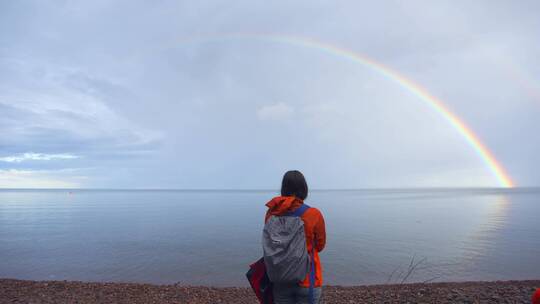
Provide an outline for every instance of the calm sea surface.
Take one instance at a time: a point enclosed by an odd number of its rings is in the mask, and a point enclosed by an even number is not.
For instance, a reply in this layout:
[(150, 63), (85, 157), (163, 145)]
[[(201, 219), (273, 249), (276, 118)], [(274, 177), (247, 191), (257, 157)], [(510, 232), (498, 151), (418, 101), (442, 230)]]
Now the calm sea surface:
[[(269, 191), (120, 191), (70, 190), (0, 190), (0, 277), (40, 280), (120, 281), (226, 286), (245, 286), (247, 265), (261, 256), (260, 239), (266, 202), (276, 193)], [(327, 228), (327, 248), (321, 253), (326, 284), (340, 284), (344, 285), (398, 282), (483, 280), (540, 279), (540, 189), (493, 190), (487, 189), (419, 190), (380, 190), (312, 191), (306, 203), (320, 209), (325, 217)]]

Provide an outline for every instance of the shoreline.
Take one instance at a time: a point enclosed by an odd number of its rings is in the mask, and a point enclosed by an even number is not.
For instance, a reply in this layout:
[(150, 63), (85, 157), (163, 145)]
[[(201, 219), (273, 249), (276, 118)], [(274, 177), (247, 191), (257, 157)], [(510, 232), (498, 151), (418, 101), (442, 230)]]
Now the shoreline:
[[(0, 303), (183, 303), (217, 303), (254, 304), (258, 303), (251, 289), (247, 287), (218, 287), (190, 286), (178, 284), (160, 285), (141, 283), (121, 283), (66, 281), (35, 281), (12, 279), (0, 279)], [(354, 286), (324, 286), (323, 297), (325, 304), (340, 303), (530, 303), (531, 297), (535, 289), (540, 287), (540, 279), (536, 280), (453, 282), (419, 283)]]

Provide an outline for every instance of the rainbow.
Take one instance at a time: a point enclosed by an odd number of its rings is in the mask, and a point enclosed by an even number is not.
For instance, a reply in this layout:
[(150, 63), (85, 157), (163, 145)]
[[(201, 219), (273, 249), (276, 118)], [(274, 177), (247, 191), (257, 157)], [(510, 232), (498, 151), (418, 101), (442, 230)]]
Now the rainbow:
[(215, 40), (246, 39), (255, 39), (287, 44), (319, 50), (330, 55), (339, 57), (364, 66), (380, 74), (399, 85), (416, 96), (435, 111), (441, 115), (446, 121), (464, 137), (467, 142), (474, 150), (493, 174), (501, 187), (509, 188), (514, 187), (514, 183), (509, 175), (493, 154), (480, 140), (477, 136), (466, 123), (445, 106), (443, 102), (418, 84), (391, 68), (366, 56), (342, 47), (337, 46), (309, 38), (284, 35), (266, 34), (226, 34), (222, 35), (213, 35), (205, 39), (203, 35), (202, 41)]
[(507, 73), (506, 73), (510, 80), (517, 83), (525, 92), (530, 97), (540, 102), (540, 86), (535, 82), (531, 80), (535, 78), (528, 75), (526, 75), (525, 72), (519, 69), (517, 64), (510, 62), (499, 62), (500, 65), (505, 69)]

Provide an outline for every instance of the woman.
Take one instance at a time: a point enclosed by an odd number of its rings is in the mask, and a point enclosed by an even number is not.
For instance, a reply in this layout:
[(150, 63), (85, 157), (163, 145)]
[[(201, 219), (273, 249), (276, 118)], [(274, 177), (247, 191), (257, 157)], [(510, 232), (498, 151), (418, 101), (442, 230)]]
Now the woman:
[[(315, 273), (314, 287), (312, 296), (315, 303), (319, 303), (322, 296), (322, 267), (318, 253), (324, 249), (326, 242), (325, 224), (322, 214), (318, 209), (311, 207), (304, 212), (301, 216), (303, 222), (307, 248), (308, 253), (313, 253), (313, 257)], [(308, 187), (305, 179), (302, 173), (296, 170), (286, 172), (282, 180), (281, 195), (274, 198), (266, 204), (268, 210), (266, 213), (265, 222), (269, 220), (271, 216), (281, 216), (287, 213), (292, 213), (301, 206), (308, 195)], [(304, 280), (296, 284), (288, 284), (284, 285), (275, 283), (273, 289), (274, 303), (279, 304), (310, 303), (310, 274), (309, 271)]]

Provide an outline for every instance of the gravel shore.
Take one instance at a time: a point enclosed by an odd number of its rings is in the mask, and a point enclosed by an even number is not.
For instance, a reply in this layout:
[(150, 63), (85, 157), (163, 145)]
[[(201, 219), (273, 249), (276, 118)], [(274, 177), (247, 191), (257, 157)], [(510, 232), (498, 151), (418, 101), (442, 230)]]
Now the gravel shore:
[[(169, 285), (160, 285), (129, 283), (101, 283), (69, 281), (31, 281), (8, 279), (0, 279), (0, 303), (163, 303), (216, 303), (257, 304), (256, 300), (249, 288), (239, 287), (220, 288), (183, 286), (179, 284)], [(530, 303), (531, 296), (536, 287), (540, 287), (540, 280), (533, 281), (510, 281), (414, 284), (358, 286), (351, 287), (329, 286), (324, 286), (324, 303), (328, 304), (335, 303)]]

